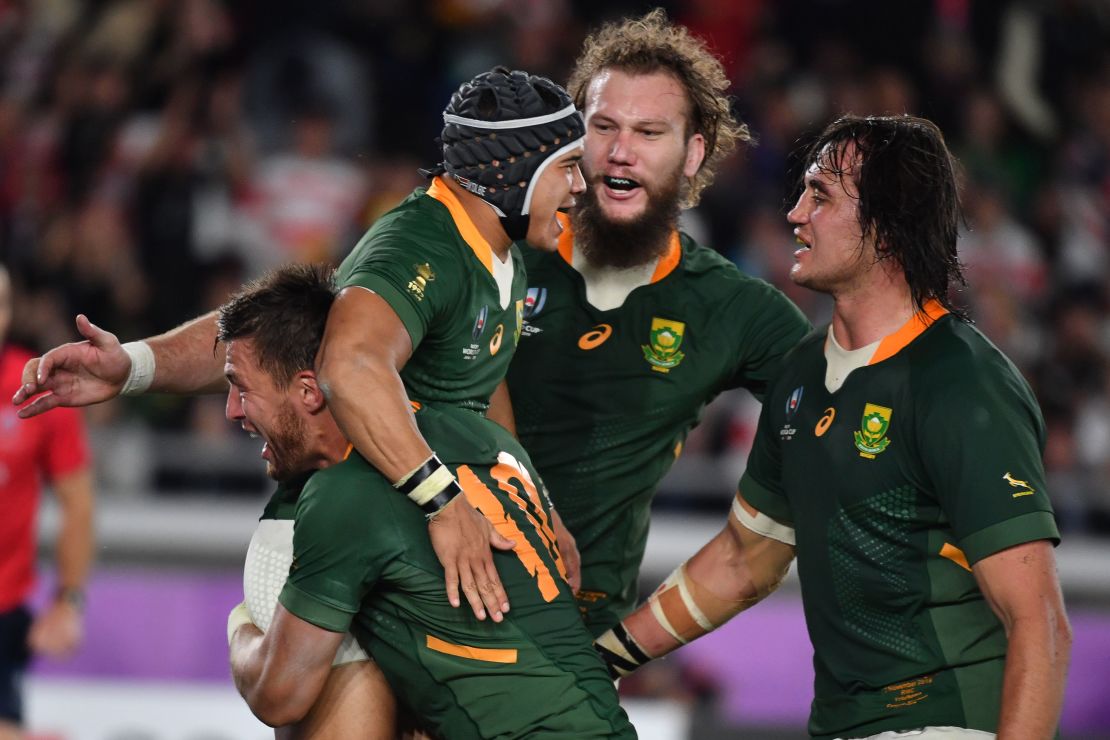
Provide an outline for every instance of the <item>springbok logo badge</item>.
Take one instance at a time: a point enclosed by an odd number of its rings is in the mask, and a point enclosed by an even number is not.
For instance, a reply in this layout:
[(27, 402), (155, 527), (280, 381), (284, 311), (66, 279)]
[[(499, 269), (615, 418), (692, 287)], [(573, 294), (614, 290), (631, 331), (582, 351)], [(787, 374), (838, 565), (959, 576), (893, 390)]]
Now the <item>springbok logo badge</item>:
[(649, 337), (650, 345), (640, 345), (646, 361), (651, 364), (654, 371), (666, 373), (681, 363), (685, 356), (683, 352), (679, 351), (684, 337), (685, 323), (653, 316), (651, 330)]
[(873, 459), (887, 448), (892, 440), (885, 438), (889, 429), (892, 413), (892, 409), (874, 404), (867, 403), (864, 410), (860, 429), (854, 433), (855, 445), (860, 452), (860, 456), (869, 459)]

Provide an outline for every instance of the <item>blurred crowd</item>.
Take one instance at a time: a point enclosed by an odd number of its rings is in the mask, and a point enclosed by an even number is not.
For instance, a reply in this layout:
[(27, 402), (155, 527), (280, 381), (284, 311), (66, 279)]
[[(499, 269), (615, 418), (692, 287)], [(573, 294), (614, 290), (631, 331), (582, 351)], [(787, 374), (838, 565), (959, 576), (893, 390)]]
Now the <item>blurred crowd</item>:
[[(697, 209), (684, 216), (684, 227), (750, 272), (782, 287), (816, 323), (826, 319), (830, 308), (821, 296), (793, 287), (787, 277), (795, 246), (782, 214), (795, 192), (797, 143), (837, 113), (915, 113), (937, 120), (964, 166), (966, 222), (960, 245), (969, 285), (957, 297), (983, 331), (1017, 363), (1038, 394), (1049, 427), (1046, 459), (1051, 489), (1064, 530), (1110, 533), (1110, 5), (1101, 0), (1010, 1), (998, 0), (688, 0), (659, 3), (509, 0), (0, 0), (0, 257), (12, 270), (16, 302), (15, 339), (38, 350), (74, 339), (73, 316), (79, 311), (126, 340), (162, 331), (223, 301), (242, 281), (286, 260), (339, 261), (374, 218), (422, 182), (417, 169), (434, 164), (441, 109), (458, 82), (499, 63), (566, 80), (584, 32), (611, 17), (642, 12), (657, 4), (709, 41), (731, 73), (736, 110), (758, 140), (727, 163)], [(183, 439), (219, 441), (234, 431), (222, 421), (222, 400), (179, 400), (151, 397), (92, 408), (92, 422), (117, 433), (103, 439), (137, 439), (151, 429)], [(751, 403), (731, 400), (714, 408), (700, 444), (724, 457), (742, 455), (753, 425)], [(174, 483), (173, 473), (121, 474), (143, 465), (143, 456), (118, 443), (101, 470), (109, 480)]]

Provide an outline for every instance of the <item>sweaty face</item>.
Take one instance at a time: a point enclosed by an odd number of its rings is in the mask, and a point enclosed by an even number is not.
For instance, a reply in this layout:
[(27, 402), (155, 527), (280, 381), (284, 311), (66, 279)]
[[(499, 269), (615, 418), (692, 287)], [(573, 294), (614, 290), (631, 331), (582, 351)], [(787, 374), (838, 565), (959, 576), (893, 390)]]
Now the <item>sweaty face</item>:
[(591, 263), (626, 267), (646, 263), (664, 250), (671, 231), (676, 228), (684, 180), (696, 174), (704, 157), (704, 139), (699, 133), (686, 137), (688, 100), (682, 84), (668, 73), (633, 74), (609, 68), (596, 76), (588, 87), (585, 114), (587, 131), (584, 170), (590, 187), (574, 215), (575, 234)]
[(532, 247), (545, 251), (553, 251), (557, 248), (558, 238), (563, 228), (556, 218), (557, 212), (571, 208), (576, 204), (576, 197), (586, 191), (586, 185), (580, 166), (582, 155), (582, 147), (576, 147), (550, 162), (539, 174), (534, 186), (530, 204), (528, 228), (526, 239)]
[(307, 446), (307, 435), (305, 423), (297, 413), (290, 391), (279, 387), (268, 374), (258, 366), (250, 339), (232, 340), (227, 344), (225, 370), (230, 385), (226, 408), (226, 417), (231, 421), (238, 422), (246, 432), (264, 439), (261, 456), (267, 463), (267, 474), (276, 481), (284, 481), (312, 468)]
[(838, 153), (825, 149), (804, 175), (804, 189), (795, 205), (786, 217), (795, 226), (794, 234), (799, 246), (794, 255), (796, 261), (789, 275), (796, 284), (818, 291), (838, 295), (851, 291), (875, 264), (875, 250), (870, 240), (864, 238), (859, 220), (858, 191), (853, 172), (854, 152), (849, 150)]

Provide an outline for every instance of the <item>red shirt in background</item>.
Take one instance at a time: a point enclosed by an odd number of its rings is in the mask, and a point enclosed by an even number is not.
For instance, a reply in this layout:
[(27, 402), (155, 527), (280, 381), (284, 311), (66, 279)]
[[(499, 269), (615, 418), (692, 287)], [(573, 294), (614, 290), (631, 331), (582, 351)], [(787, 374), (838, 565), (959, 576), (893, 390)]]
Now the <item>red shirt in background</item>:
[(34, 583), (34, 566), (36, 551), (36, 520), (41, 484), (58, 479), (88, 466), (90, 461), (84, 423), (79, 409), (59, 408), (31, 419), (19, 419), (9, 400), (20, 385), (23, 367), (33, 355), (21, 349), (5, 345), (0, 351), (0, 613), (26, 602)]

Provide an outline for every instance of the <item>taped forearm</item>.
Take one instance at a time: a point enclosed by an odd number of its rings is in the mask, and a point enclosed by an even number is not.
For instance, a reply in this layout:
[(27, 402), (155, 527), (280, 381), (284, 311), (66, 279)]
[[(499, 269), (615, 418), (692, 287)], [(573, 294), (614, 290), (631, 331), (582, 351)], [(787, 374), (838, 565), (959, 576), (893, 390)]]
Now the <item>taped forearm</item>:
[(394, 487), (423, 509), (428, 519), (433, 518), (462, 491), (451, 471), (433, 454), (418, 467), (394, 483)]
[(659, 657), (719, 627), (738, 613), (762, 600), (781, 583), (793, 558), (793, 546), (750, 530), (740, 522), (743, 507), (734, 507), (726, 527), (690, 560), (678, 567), (642, 606), (615, 628), (599, 637), (594, 644), (615, 676), (625, 675), (649, 660)]

